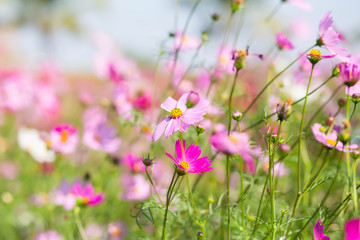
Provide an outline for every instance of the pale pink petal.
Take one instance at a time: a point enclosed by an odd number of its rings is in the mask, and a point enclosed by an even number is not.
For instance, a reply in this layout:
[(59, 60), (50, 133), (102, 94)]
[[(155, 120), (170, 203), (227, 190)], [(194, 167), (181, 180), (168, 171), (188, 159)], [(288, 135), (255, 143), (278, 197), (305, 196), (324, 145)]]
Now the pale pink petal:
[(161, 122), (159, 123), (154, 132), (152, 137), (153, 141), (156, 141), (161, 137), (165, 130), (170, 120), (170, 118), (166, 118)]
[(161, 108), (162, 108), (167, 111), (170, 112), (171, 112), (171, 110), (175, 108), (177, 104), (177, 101), (172, 98), (173, 97), (169, 97), (161, 104)]
[(176, 107), (180, 109), (183, 113), (184, 112), (188, 109), (187, 108), (186, 106), (187, 100), (189, 93), (186, 93), (182, 95), (178, 101)]

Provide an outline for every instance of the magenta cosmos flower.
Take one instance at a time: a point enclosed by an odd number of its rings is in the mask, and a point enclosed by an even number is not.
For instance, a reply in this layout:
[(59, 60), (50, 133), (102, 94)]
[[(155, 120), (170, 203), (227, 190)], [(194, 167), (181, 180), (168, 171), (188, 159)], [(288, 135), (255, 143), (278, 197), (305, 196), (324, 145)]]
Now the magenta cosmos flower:
[(344, 240), (360, 240), (360, 219), (353, 219), (351, 220), (346, 222), (344, 228), (345, 233), (345, 237)]
[(75, 183), (72, 188), (70, 192), (72, 194), (77, 198), (77, 203), (81, 205), (90, 206), (95, 206), (101, 203), (104, 199), (104, 194), (102, 193), (96, 194), (92, 185), (91, 184), (87, 184), (83, 189), (82, 186), (80, 184), (76, 183)]
[(276, 36), (276, 40), (278, 48), (284, 50), (290, 50), (294, 48), (293, 44), (291, 42), (285, 35), (286, 34), (279, 32)]
[(199, 147), (193, 144), (191, 145), (187, 148), (185, 146), (185, 141), (182, 141), (183, 146), (181, 148), (180, 140), (177, 140), (175, 146), (175, 158), (170, 154), (166, 153), (167, 156), (173, 160), (177, 168), (178, 168), (188, 173), (197, 173), (201, 174), (202, 172), (206, 172), (211, 170), (213, 169), (211, 166), (211, 162), (209, 158), (205, 156), (206, 157), (199, 158), (201, 151)]
[(203, 115), (205, 115), (208, 103), (205, 100), (201, 99), (193, 106), (187, 106), (189, 93), (186, 93), (181, 96), (179, 100), (177, 101), (170, 97), (167, 98), (164, 103), (161, 104), (161, 108), (162, 108), (170, 113), (163, 121), (159, 123), (155, 130), (153, 134), (153, 141), (157, 141), (161, 136), (164, 132), (166, 138), (171, 135), (176, 131), (185, 132), (190, 126), (203, 120)]
[[(324, 145), (329, 148), (333, 148), (335, 145), (337, 141), (337, 131), (333, 130), (327, 133), (327, 129), (320, 124), (319, 123), (315, 123), (311, 128), (314, 136), (316, 140)], [(341, 141), (338, 141), (336, 148), (337, 150), (345, 152), (347, 150), (346, 149)], [(349, 151), (351, 152), (358, 149), (358, 145), (356, 144), (351, 144), (349, 147)], [(339, 128), (336, 126), (334, 126), (334, 128)]]
[(244, 133), (232, 132), (228, 136), (227, 132), (222, 132), (214, 134), (210, 138), (210, 143), (216, 150), (220, 152), (228, 155), (232, 155), (239, 154), (247, 164), (248, 169), (251, 173), (255, 173), (255, 163), (252, 155), (259, 155), (259, 149), (251, 147), (250, 143), (250, 139), (248, 135)]
[(317, 44), (318, 46), (322, 46), (324, 45), (332, 55), (336, 55), (336, 57), (342, 61), (348, 61), (349, 59), (349, 54), (348, 54), (346, 49), (341, 47), (336, 46), (341, 42), (341, 35), (332, 27), (333, 21), (332, 17), (330, 16), (331, 12), (327, 12), (321, 19), (319, 25), (319, 39), (317, 40)]
[(78, 144), (78, 136), (77, 129), (74, 127), (68, 124), (63, 124), (65, 125), (60, 125), (53, 128), (50, 133), (50, 144), (51, 148), (57, 152), (64, 154), (69, 154), (74, 153)]
[(323, 226), (322, 226), (319, 218), (318, 220), (314, 226), (313, 233), (314, 231), (314, 239), (317, 240), (330, 240), (330, 238), (325, 235), (324, 235), (323, 231), (324, 232)]

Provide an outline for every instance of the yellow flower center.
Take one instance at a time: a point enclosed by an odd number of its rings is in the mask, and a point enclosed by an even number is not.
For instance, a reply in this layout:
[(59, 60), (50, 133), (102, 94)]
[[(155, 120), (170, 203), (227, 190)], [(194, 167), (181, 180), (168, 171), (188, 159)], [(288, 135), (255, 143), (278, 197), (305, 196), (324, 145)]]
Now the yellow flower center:
[(310, 51), (310, 55), (317, 56), (315, 57), (320, 57), (321, 55), (321, 51), (317, 49), (313, 49)]
[(336, 140), (334, 140), (327, 138), (327, 142), (331, 145), (335, 145), (336, 144)]
[(182, 115), (182, 111), (178, 108), (175, 108), (171, 110), (170, 114), (172, 118), (178, 118)]
[(229, 137), (228, 135), (228, 137), (232, 142), (236, 144), (237, 142), (238, 144), (238, 140), (234, 137), (230, 135)]
[(186, 44), (189, 40), (189, 38), (187, 36), (183, 36), (182, 39), (182, 44)]
[(247, 52), (243, 50), (238, 50), (237, 53), (239, 58), (245, 58), (247, 56)]
[(189, 163), (185, 161), (181, 161), (180, 163), (180, 167), (181, 165), (183, 167), (185, 171), (187, 171), (189, 167)]
[(69, 134), (69, 131), (67, 130), (62, 130), (61, 133), (61, 140), (62, 142), (66, 142), (68, 138)]
[(89, 202), (89, 198), (88, 197), (84, 197), (82, 200), (83, 205), (84, 204), (87, 204)]

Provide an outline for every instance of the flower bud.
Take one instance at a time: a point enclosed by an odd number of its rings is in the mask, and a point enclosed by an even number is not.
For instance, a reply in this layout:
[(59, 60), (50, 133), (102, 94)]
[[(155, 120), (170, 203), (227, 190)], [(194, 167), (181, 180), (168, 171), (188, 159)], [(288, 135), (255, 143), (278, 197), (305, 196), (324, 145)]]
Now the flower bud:
[(210, 203), (214, 203), (215, 201), (213, 195), (210, 195), (208, 198), (208, 202)]
[(243, 50), (239, 50), (237, 51), (233, 51), (233, 53), (234, 67), (235, 67), (237, 71), (244, 68), (245, 64), (245, 61), (247, 54), (248, 56), (247, 51)]
[(287, 153), (291, 151), (291, 146), (285, 143), (283, 143), (279, 145), (279, 151), (285, 153)]
[(240, 121), (241, 120), (243, 115), (242, 114), (242, 113), (236, 110), (235, 110), (232, 115), (232, 118), (237, 121)]
[(288, 98), (283, 104), (278, 104), (277, 107), (277, 114), (278, 120), (282, 121), (287, 120), (290, 115), (292, 111), (292, 106), (291, 106), (293, 102), (292, 99)]
[(188, 108), (192, 108), (193, 107), (199, 102), (200, 98), (199, 94), (197, 92), (191, 91), (188, 96), (186, 105)]
[(195, 126), (195, 129), (198, 135), (199, 135), (205, 131), (205, 129), (202, 125), (199, 125)]
[(148, 167), (149, 166), (153, 165), (153, 163), (154, 159), (149, 158), (149, 154), (148, 157), (144, 158), (146, 157), (142, 158), (142, 160), (143, 164)]
[(345, 106), (346, 104), (346, 100), (344, 98), (340, 98), (337, 103), (339, 104), (337, 105), (341, 108)]
[(360, 93), (354, 93), (351, 98), (352, 102), (355, 104), (359, 103), (360, 101)]
[(220, 16), (216, 13), (214, 13), (211, 17), (213, 21), (218, 21), (220, 18)]
[(351, 156), (355, 159), (356, 159), (360, 158), (360, 152), (357, 150), (355, 150), (351, 152)]
[(203, 240), (204, 238), (204, 236), (202, 232), (198, 232), (197, 235), (197, 240)]
[(326, 124), (330, 126), (331, 125), (334, 123), (335, 119), (334, 117), (330, 116), (328, 116), (326, 120)]
[(174, 36), (175, 38), (175, 33), (170, 32), (169, 35), (169, 37), (173, 38)]
[(336, 65), (334, 69), (332, 71), (332, 76), (335, 77), (339, 77), (340, 75), (340, 69), (338, 65)]

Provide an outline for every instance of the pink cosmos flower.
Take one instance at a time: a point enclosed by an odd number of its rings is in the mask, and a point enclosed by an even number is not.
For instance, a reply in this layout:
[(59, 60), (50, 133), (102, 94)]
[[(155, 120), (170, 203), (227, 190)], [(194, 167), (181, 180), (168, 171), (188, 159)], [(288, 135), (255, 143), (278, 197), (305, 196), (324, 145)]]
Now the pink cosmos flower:
[(119, 150), (121, 142), (121, 139), (116, 136), (116, 129), (113, 127), (108, 125), (107, 126), (105, 122), (100, 122), (102, 123), (98, 123), (95, 127), (85, 129), (83, 137), (83, 141), (85, 145), (95, 150), (99, 151), (103, 151), (109, 153), (114, 153)]
[(224, 72), (226, 74), (231, 74), (235, 72), (233, 68), (233, 63), (232, 58), (233, 56), (231, 47), (223, 46), (219, 49), (218, 56), (218, 64), (217, 71), (222, 72), (220, 73)]
[[(286, 167), (284, 162), (276, 162), (274, 166), (275, 172), (274, 172), (276, 177), (280, 177), (289, 175), (290, 173), (290, 169)], [(269, 168), (269, 156), (262, 155), (259, 159), (262, 163), (264, 172), (268, 172)]]
[(345, 85), (349, 87), (351, 87), (353, 86), (359, 81), (360, 77), (360, 56), (358, 55), (353, 55), (349, 60), (351, 61), (347, 62), (343, 62), (339, 64), (338, 63), (340, 77), (344, 82)]
[(144, 200), (150, 197), (150, 184), (149, 182), (143, 175), (139, 174), (134, 175), (128, 174), (124, 174), (122, 177), (122, 184), (125, 190), (125, 192), (121, 197), (126, 200), (136, 201), (140, 200)]
[(319, 218), (318, 220), (314, 226), (313, 233), (314, 231), (314, 239), (317, 240), (330, 240), (330, 238), (325, 235), (324, 235), (323, 231), (324, 232), (323, 226), (322, 226)]
[[(315, 123), (311, 128), (314, 136), (316, 140), (324, 145), (329, 148), (333, 148), (335, 145), (337, 141), (337, 134), (335, 130), (330, 131), (332, 132), (326, 133), (327, 129), (320, 124), (319, 123)], [(338, 141), (336, 148), (337, 150), (345, 152), (347, 150), (346, 149), (341, 141)], [(349, 147), (349, 151), (351, 152), (358, 149), (358, 145), (356, 144), (351, 144)]]
[(112, 240), (119, 240), (123, 238), (126, 234), (127, 230), (126, 231), (126, 226), (121, 222), (119, 221), (115, 221), (117, 222), (113, 222), (108, 225), (107, 232), (108, 238)]
[(92, 185), (90, 184), (85, 185), (84, 189), (80, 184), (76, 183), (75, 183), (72, 188), (70, 192), (72, 194), (77, 198), (77, 202), (82, 205), (89, 206), (95, 206), (99, 204), (103, 201), (105, 197), (103, 193), (96, 194)]
[(301, 9), (308, 12), (312, 11), (312, 5), (309, 3), (303, 0), (284, 0), (282, 1), (288, 2)]
[(349, 59), (349, 54), (348, 54), (346, 49), (341, 47), (336, 46), (341, 42), (341, 37), (339, 33), (332, 27), (333, 21), (332, 17), (330, 16), (331, 12), (327, 12), (321, 19), (319, 25), (319, 38), (317, 41), (317, 45), (320, 46), (324, 45), (332, 55), (336, 55), (336, 57), (342, 61), (348, 61)]
[(294, 48), (294, 47), (290, 40), (288, 40), (288, 38), (284, 35), (286, 34), (279, 32), (276, 36), (276, 41), (279, 49), (286, 50), (290, 50)]
[(228, 136), (227, 132), (220, 132), (215, 134), (210, 137), (210, 144), (218, 151), (222, 153), (230, 155), (239, 154), (247, 164), (248, 169), (250, 173), (255, 173), (255, 163), (252, 155), (259, 155), (259, 148), (252, 148), (250, 144), (250, 140), (249, 136), (245, 133), (233, 132)]
[(51, 148), (57, 152), (64, 154), (70, 154), (74, 152), (75, 152), (78, 142), (78, 136), (77, 129), (74, 127), (68, 124), (63, 124), (65, 125), (60, 125), (53, 128), (50, 133), (50, 144)]
[(191, 145), (187, 148), (185, 146), (185, 141), (181, 141), (183, 146), (180, 145), (180, 140), (177, 140), (175, 146), (175, 158), (170, 154), (166, 153), (167, 156), (174, 161), (175, 165), (180, 169), (188, 173), (198, 173), (202, 175), (201, 173), (209, 171), (213, 169), (211, 166), (211, 162), (209, 158), (205, 156), (206, 157), (199, 158), (201, 151), (199, 147), (193, 144)]
[(203, 115), (205, 115), (208, 104), (207, 101), (201, 98), (198, 103), (190, 108), (187, 107), (189, 93), (184, 93), (177, 102), (172, 97), (168, 97), (165, 102), (161, 104), (161, 108), (171, 113), (158, 125), (153, 134), (153, 141), (157, 141), (162, 135), (165, 132), (166, 139), (176, 131), (185, 132), (190, 126), (203, 120)]
[(19, 172), (19, 168), (13, 162), (9, 161), (1, 161), (0, 164), (0, 177), (10, 180), (13, 180), (17, 178)]
[(114, 90), (113, 97), (113, 102), (119, 115), (125, 120), (131, 121), (133, 118), (132, 110), (133, 108), (129, 95), (129, 91), (127, 87), (123, 84), (119, 85), (117, 85)]
[(199, 47), (201, 43), (201, 40), (198, 38), (192, 37), (185, 35), (181, 32), (177, 32), (176, 34), (175, 32), (175, 50), (188, 50), (195, 49)]
[(344, 228), (345, 233), (345, 237), (344, 240), (360, 240), (360, 219), (356, 218), (346, 222)]
[(121, 162), (130, 170), (137, 173), (140, 172), (145, 172), (145, 166), (143, 163), (141, 158), (134, 155), (130, 153), (126, 154), (124, 158), (123, 158)]
[(54, 230), (49, 230), (51, 231), (44, 232), (37, 234), (34, 238), (34, 240), (61, 240), (65, 239)]
[(34, 94), (35, 102), (35, 112), (44, 120), (52, 120), (56, 119), (59, 115), (60, 111), (60, 101), (53, 86), (49, 84), (38, 84), (36, 87), (35, 96)]
[(145, 111), (150, 109), (151, 105), (152, 99), (150, 95), (143, 92), (142, 92), (136, 96), (132, 103), (135, 109)]

